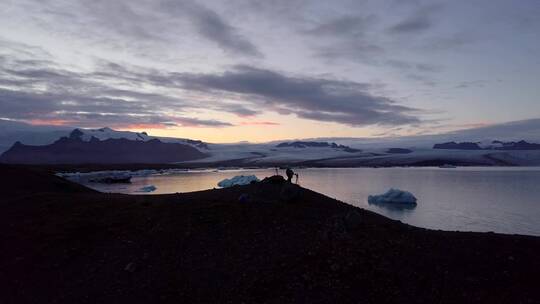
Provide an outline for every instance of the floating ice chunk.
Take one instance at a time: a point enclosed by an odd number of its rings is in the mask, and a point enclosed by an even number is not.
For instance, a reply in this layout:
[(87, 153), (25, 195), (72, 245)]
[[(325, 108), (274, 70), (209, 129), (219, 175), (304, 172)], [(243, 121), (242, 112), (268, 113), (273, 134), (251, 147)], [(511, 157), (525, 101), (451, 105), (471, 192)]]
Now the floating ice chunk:
[(145, 177), (157, 174), (160, 172), (158, 170), (150, 169), (142, 169), (144, 170), (139, 170), (131, 172), (129, 172), (130, 175), (136, 177)]
[(418, 199), (410, 192), (392, 188), (385, 193), (380, 195), (370, 195), (368, 198), (368, 203), (373, 204), (411, 204), (416, 205)]
[(147, 193), (155, 191), (158, 188), (153, 185), (150, 185), (142, 187), (136, 192), (143, 192)]
[(130, 177), (145, 177), (158, 174), (162, 171), (151, 169), (145, 169), (143, 170), (132, 171), (124, 170), (116, 170), (98, 171), (86, 172), (82, 173), (78, 172), (62, 172), (56, 173), (57, 176), (71, 180), (80, 181), (111, 179), (127, 179)]
[(251, 183), (252, 182), (258, 182), (259, 180), (255, 175), (243, 176), (245, 175), (240, 175), (229, 179), (225, 179), (219, 182), (217, 185), (222, 188), (225, 188), (237, 185), (246, 185)]

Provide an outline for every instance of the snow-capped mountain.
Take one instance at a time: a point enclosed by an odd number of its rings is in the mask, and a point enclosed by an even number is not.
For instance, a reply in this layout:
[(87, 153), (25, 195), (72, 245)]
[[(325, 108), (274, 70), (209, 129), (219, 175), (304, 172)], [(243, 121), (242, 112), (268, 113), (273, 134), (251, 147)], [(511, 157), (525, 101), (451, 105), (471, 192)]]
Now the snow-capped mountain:
[(142, 141), (146, 142), (154, 139), (158, 139), (162, 142), (169, 143), (176, 143), (187, 144), (199, 149), (208, 149), (208, 145), (200, 140), (195, 140), (179, 138), (175, 138), (152, 136), (148, 135), (146, 132), (142, 132), (122, 131), (114, 130), (108, 127), (97, 129), (87, 129), (77, 128), (81, 133), (81, 139), (84, 141), (90, 141), (92, 137), (96, 138), (102, 141), (108, 139), (120, 139), (122, 138), (135, 141)]
[(204, 151), (208, 149), (208, 145), (202, 141), (180, 138), (175, 138), (151, 136), (144, 132), (120, 131), (106, 127), (97, 129), (88, 129), (59, 126), (36, 126), (24, 123), (0, 119), (0, 154), (8, 149), (16, 142), (28, 145), (46, 145), (51, 144), (61, 137), (68, 137), (73, 130), (76, 129), (82, 132), (81, 140), (88, 141), (93, 137), (101, 140), (126, 138), (124, 139), (139, 141), (148, 141), (154, 139), (158, 139), (162, 142), (169, 143), (180, 143), (189, 145)]
[[(124, 138), (108, 138), (101, 140), (94, 136), (90, 136), (89, 140), (85, 140), (85, 132), (75, 128), (67, 137), (61, 137), (52, 144), (44, 145), (27, 145), (17, 142), (10, 148), (0, 155), (0, 162), (4, 163), (25, 164), (159, 164), (180, 162), (206, 158), (207, 155), (191, 145), (183, 143), (167, 143), (155, 138), (147, 140), (140, 139), (136, 140)], [(112, 132), (112, 130), (103, 130), (103, 132)]]

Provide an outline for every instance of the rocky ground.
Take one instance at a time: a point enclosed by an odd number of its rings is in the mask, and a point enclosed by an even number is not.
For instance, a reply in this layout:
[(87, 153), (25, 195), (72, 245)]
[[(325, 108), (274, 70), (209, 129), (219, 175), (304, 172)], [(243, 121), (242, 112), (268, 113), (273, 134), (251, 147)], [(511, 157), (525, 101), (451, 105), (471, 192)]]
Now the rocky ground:
[(98, 193), (56, 177), (42, 170), (20, 167), (0, 166), (0, 181), (3, 197), (0, 203), (0, 303), (458, 303), (540, 303), (538, 277), (540, 273), (540, 238), (482, 233), (466, 233), (435, 231), (412, 227), (326, 197), (315, 192), (274, 179), (246, 186), (181, 194), (136, 196)]

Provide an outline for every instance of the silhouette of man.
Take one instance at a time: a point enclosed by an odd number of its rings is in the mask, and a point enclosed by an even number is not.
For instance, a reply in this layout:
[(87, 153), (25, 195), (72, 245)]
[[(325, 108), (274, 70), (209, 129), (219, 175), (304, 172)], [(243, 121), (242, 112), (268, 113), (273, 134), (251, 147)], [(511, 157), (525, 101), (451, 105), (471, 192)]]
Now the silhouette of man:
[(294, 173), (292, 169), (288, 168), (286, 169), (287, 181), (291, 183), (292, 183), (292, 178), (294, 175)]

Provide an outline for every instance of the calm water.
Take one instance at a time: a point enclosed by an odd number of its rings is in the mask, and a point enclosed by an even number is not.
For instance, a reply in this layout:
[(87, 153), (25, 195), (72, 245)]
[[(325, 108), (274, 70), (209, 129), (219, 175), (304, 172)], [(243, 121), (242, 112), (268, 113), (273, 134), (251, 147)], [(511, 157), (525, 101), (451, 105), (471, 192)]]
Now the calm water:
[[(474, 231), (490, 231), (514, 234), (540, 235), (540, 167), (532, 168), (460, 168), (452, 169), (430, 168), (386, 168), (304, 169), (298, 170), (300, 177), (299, 183), (303, 186), (346, 202), (416, 226), (447, 230)], [(152, 194), (184, 192), (213, 188), (220, 180), (238, 175), (254, 175), (261, 178), (275, 174), (275, 170), (242, 170), (185, 172), (166, 175), (157, 175), (133, 178), (131, 185), (111, 185), (87, 184), (97, 190), (109, 192), (135, 193), (141, 186), (154, 185), (158, 189)], [(418, 199), (418, 205), (411, 209), (401, 209), (367, 204), (368, 195), (382, 193), (392, 187), (412, 192)]]

